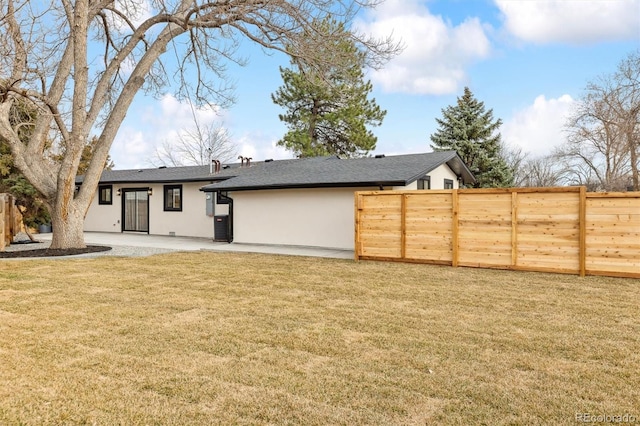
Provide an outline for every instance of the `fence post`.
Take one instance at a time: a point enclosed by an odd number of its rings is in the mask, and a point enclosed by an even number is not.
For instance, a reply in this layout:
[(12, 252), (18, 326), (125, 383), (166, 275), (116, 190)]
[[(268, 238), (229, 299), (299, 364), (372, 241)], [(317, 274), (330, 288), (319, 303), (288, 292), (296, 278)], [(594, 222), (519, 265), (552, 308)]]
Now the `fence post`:
[(9, 232), (7, 236), (7, 244), (10, 245), (13, 241), (14, 237), (16, 236), (19, 231), (16, 225), (16, 221), (17, 217), (16, 210), (17, 208), (15, 204), (15, 198), (12, 196), (10, 196), (9, 215)]
[(401, 196), (401, 259), (406, 259), (406, 204), (407, 194), (402, 193)]
[(579, 203), (579, 264), (580, 276), (583, 277), (586, 275), (586, 187), (581, 185), (579, 194), (580, 198)]
[(354, 208), (355, 212), (355, 224), (354, 247), (354, 253), (355, 261), (359, 261), (360, 255), (360, 249), (359, 245), (360, 237), (360, 219), (361, 199), (362, 195), (356, 191), (355, 196), (355, 204)]
[(459, 197), (458, 190), (454, 189), (452, 192), (452, 252), (452, 266), (457, 268), (459, 261), (459, 243), (458, 239), (459, 235)]
[(7, 198), (6, 194), (0, 194), (0, 251), (4, 251), (6, 246), (5, 237), (5, 222)]

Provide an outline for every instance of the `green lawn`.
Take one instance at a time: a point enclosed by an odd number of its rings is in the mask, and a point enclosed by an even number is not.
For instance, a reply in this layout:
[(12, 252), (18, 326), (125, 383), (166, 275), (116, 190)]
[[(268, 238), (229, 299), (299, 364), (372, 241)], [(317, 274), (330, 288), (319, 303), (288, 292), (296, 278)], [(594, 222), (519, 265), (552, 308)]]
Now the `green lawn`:
[(176, 424), (420, 424), (576, 424), (576, 414), (640, 416), (640, 280), (546, 274), (247, 254), (222, 254), (198, 252), (161, 255), (145, 258), (112, 258), (0, 262), (0, 424)]

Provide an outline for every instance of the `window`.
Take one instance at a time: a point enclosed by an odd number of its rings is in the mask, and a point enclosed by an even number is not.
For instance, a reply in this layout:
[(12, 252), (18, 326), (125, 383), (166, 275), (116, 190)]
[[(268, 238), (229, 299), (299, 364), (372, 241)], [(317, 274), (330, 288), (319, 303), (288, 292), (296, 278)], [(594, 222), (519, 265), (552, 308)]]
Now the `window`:
[(182, 211), (182, 205), (181, 201), (182, 197), (182, 185), (164, 185), (164, 211)]
[(104, 205), (111, 205), (112, 203), (112, 194), (113, 194), (111, 185), (100, 185), (99, 188), (99, 204)]
[(453, 180), (448, 179), (444, 179), (444, 189), (454, 189), (453, 183), (454, 184)]
[(427, 175), (417, 181), (417, 189), (420, 190), (431, 189), (430, 180), (430, 176)]

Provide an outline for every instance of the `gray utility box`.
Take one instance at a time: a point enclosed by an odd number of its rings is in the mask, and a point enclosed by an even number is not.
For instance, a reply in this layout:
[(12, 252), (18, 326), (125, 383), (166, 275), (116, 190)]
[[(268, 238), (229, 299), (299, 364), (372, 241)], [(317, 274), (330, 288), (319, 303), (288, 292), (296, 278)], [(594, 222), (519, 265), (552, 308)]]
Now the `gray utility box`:
[(214, 198), (214, 193), (210, 192), (206, 193), (206, 215), (210, 217), (213, 217), (215, 213)]
[(214, 218), (214, 241), (222, 241), (229, 242), (229, 215), (215, 215)]

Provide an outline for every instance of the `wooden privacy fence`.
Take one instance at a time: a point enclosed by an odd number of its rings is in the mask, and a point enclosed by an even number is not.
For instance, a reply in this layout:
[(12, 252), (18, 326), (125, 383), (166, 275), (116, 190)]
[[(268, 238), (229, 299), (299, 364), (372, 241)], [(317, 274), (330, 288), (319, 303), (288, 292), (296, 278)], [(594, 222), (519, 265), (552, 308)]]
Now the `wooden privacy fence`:
[(584, 187), (563, 188), (532, 188), (357, 192), (355, 196), (355, 259), (385, 260), (442, 264), (448, 265), (566, 273), (628, 277), (640, 277), (640, 193), (587, 193)]
[(15, 205), (15, 200), (10, 194), (0, 193), (0, 251), (4, 251), (5, 247), (11, 244), (15, 235), (19, 232), (22, 219), (22, 217), (19, 211)]

